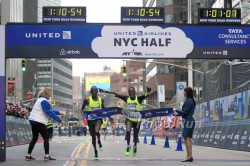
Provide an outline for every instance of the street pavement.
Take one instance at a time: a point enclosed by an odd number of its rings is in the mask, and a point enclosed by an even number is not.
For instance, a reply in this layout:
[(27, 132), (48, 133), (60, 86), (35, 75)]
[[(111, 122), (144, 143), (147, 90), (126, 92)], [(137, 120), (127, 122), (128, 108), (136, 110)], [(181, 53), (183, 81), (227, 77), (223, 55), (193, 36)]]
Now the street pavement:
[(163, 148), (165, 140), (158, 138), (155, 139), (156, 145), (150, 145), (151, 138), (147, 138), (148, 144), (143, 144), (143, 138), (140, 136), (140, 142), (138, 145), (138, 155), (135, 157), (131, 156), (127, 157), (124, 154), (126, 147), (126, 142), (123, 137), (116, 137), (114, 140), (112, 136), (107, 136), (106, 140), (104, 141), (102, 136), (102, 142), (105, 150), (99, 153), (99, 161), (93, 161), (94, 151), (91, 143), (91, 139), (89, 136), (83, 137), (85, 136), (78, 137), (75, 136), (71, 137), (55, 137), (50, 143), (50, 155), (56, 158), (56, 161), (43, 161), (44, 154), (43, 145), (42, 143), (37, 143), (32, 154), (36, 159), (35, 161), (25, 161), (24, 159), (29, 145), (24, 145), (7, 148), (7, 161), (0, 163), (0, 166), (6, 166), (4, 165), (13, 166), (64, 166), (134, 166), (132, 165), (141, 166), (153, 166), (151, 165), (161, 166), (169, 164), (172, 166), (186, 165), (217, 166), (249, 166), (250, 162), (250, 153), (246, 152), (220, 149), (198, 146), (193, 146), (193, 151), (194, 163), (181, 163), (180, 161), (185, 158), (186, 153), (184, 144), (183, 147), (183, 151), (175, 151), (177, 146), (176, 141), (170, 141), (170, 148)]

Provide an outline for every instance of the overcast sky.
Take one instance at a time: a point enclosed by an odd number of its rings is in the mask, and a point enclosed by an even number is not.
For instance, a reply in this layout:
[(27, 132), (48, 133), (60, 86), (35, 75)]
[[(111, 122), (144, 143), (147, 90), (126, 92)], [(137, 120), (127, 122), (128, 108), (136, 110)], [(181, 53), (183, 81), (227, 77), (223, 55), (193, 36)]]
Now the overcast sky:
[[(142, 6), (142, 0), (62, 0), (62, 6), (86, 6), (87, 8), (87, 22), (92, 23), (119, 23), (120, 21), (120, 7), (123, 6)], [(83, 76), (83, 73), (88, 72), (99, 72), (103, 71), (103, 67), (106, 65), (112, 67), (112, 69), (118, 71), (116, 72), (120, 72), (120, 67), (123, 63), (122, 60), (114, 59), (71, 59), (71, 60), (73, 64), (73, 75), (76, 76)]]

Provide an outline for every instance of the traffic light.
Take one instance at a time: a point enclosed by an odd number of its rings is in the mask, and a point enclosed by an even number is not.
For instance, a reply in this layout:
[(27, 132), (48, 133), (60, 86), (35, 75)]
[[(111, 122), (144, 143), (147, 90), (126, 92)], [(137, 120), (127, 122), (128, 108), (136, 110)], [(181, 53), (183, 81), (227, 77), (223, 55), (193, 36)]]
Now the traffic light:
[(123, 66), (122, 73), (123, 77), (126, 77), (127, 73), (126, 68), (126, 66)]
[(56, 105), (56, 101), (55, 100), (51, 100), (51, 105), (54, 105), (52, 106)]
[(26, 71), (26, 60), (24, 59), (22, 59), (21, 64), (21, 69), (22, 71)]

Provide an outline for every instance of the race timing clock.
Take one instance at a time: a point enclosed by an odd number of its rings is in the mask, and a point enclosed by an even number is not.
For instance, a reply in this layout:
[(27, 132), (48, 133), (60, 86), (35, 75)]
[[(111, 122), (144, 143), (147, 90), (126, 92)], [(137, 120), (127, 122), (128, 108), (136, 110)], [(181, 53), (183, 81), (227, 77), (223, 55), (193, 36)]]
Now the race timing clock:
[(158, 7), (122, 7), (121, 10), (121, 23), (130, 24), (130, 23), (145, 24), (151, 24), (149, 23), (155, 24), (160, 23), (164, 23), (164, 8)]
[(202, 8), (200, 9), (199, 10), (199, 18), (198, 22), (201, 24), (208, 24), (212, 23), (223, 24), (241, 24), (241, 11), (240, 9), (232, 8), (234, 9), (229, 9), (211, 8)]
[(43, 22), (71, 22), (82, 23), (86, 23), (86, 7), (57, 7), (52, 6), (48, 7), (43, 7)]

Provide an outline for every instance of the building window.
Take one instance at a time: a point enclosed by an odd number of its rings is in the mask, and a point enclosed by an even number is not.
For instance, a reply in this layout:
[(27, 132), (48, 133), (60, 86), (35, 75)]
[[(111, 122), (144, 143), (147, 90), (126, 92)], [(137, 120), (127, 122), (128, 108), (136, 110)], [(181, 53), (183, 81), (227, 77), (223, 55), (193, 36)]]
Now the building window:
[(126, 92), (127, 91), (127, 87), (126, 86), (122, 86), (122, 92)]
[(139, 88), (139, 92), (143, 92), (143, 86), (140, 85)]
[(136, 93), (138, 91), (138, 87), (136, 86), (134, 86)]

